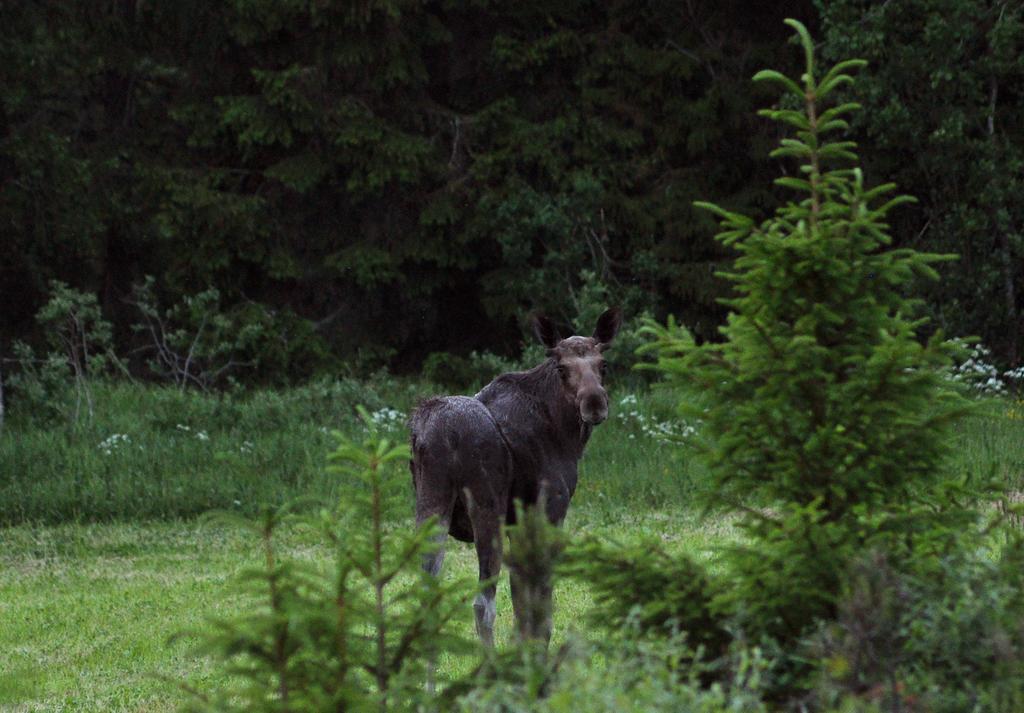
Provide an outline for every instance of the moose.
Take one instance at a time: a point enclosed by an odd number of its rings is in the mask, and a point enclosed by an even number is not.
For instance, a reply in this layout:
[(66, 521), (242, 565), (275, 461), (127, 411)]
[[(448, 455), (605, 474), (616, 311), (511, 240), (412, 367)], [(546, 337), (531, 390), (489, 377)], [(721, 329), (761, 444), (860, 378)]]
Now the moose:
[[(542, 316), (533, 317), (533, 332), (547, 349), (547, 358), (533, 369), (499, 375), (473, 397), (455, 396), (433, 397), (422, 402), (410, 417), (412, 472), (417, 526), (435, 516), (442, 531), (438, 549), (425, 558), (424, 569), (435, 576), (441, 572), (446, 536), (475, 544), (481, 581), (489, 581), (473, 603), (478, 636), (486, 645), (493, 646), (493, 628), (496, 615), (496, 586), (493, 580), (500, 572), (502, 558), (501, 523), (516, 523), (515, 499), (527, 506), (541, 504), (550, 523), (561, 525), (578, 482), (578, 463), (594, 428), (608, 417), (608, 397), (603, 384), (605, 362), (602, 353), (610, 346), (622, 323), (621, 310), (612, 307), (600, 315), (593, 335), (561, 338), (553, 322)], [(516, 577), (510, 579), (515, 618), (520, 621)], [(544, 622), (542, 636), (550, 638), (551, 621)]]

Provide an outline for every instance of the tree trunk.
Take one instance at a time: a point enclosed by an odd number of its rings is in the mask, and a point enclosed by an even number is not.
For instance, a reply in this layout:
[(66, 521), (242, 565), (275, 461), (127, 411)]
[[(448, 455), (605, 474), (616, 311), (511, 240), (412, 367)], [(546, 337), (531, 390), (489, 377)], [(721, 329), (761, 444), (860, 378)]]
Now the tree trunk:
[[(1020, 318), (1017, 307), (1017, 299), (1014, 278), (1014, 263), (1009, 235), (1010, 226), (1000, 219), (998, 208), (995, 202), (1001, 193), (992, 186), (989, 210), (996, 237), (996, 246), (1002, 271), (1004, 300), (1007, 323), (1007, 346), (1005, 354), (1008, 361), (1015, 368), (1019, 362)], [(987, 126), (993, 158), (997, 161), (1002, 152), (997, 144), (995, 117), (999, 89), (997, 77), (990, 80), (990, 99)]]
[(1017, 367), (1020, 362), (1019, 344), (1020, 340), (1020, 317), (1017, 307), (1017, 300), (1014, 279), (1014, 264), (1012, 254), (1012, 249), (1006, 230), (999, 228), (997, 232), (997, 241), (1003, 275), (1004, 287), (1004, 298), (1006, 306), (1008, 326), (1007, 335), (1008, 344), (1006, 353), (1006, 357), (1011, 367)]

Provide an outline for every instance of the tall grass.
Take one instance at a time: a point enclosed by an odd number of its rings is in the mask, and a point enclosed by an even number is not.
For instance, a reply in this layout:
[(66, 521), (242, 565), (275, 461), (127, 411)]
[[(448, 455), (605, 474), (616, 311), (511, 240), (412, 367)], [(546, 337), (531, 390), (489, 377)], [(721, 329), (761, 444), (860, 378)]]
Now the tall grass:
[[(382, 377), (361, 382), (350, 380), (324, 381), (286, 390), (261, 390), (213, 395), (148, 385), (98, 384), (93, 391), (97, 408), (92, 422), (73, 425), (66, 422), (39, 423), (17, 409), (0, 435), (0, 524), (184, 518), (216, 508), (254, 514), (263, 504), (278, 504), (297, 498), (341, 499), (352, 484), (324, 472), (325, 457), (335, 444), (334, 430), (350, 433), (363, 427), (356, 419), (355, 405), (364, 404), (396, 436), (405, 437), (404, 417), (419, 399), (441, 391), (426, 383)], [(628, 392), (612, 392), (612, 418), (596, 430), (583, 462), (576, 501), (600, 512), (618, 512), (622, 505), (651, 509), (687, 504), (701, 474), (690, 453), (658, 435), (658, 425), (672, 422), (672, 395), (640, 394), (619, 405)]]
[(990, 398), (980, 404), (975, 414), (960, 421), (955, 428), (956, 441), (951, 467), (966, 478), (990, 480), (1008, 492), (1019, 493), (1024, 490), (1024, 400), (1004, 398)]
[[(16, 410), (0, 433), (0, 524), (184, 518), (216, 508), (254, 514), (263, 504), (278, 504), (298, 498), (334, 500), (354, 485), (324, 471), (326, 454), (335, 446), (334, 429), (348, 433), (363, 427), (356, 419), (355, 405), (364, 404), (396, 437), (405, 437), (404, 417), (420, 398), (442, 391), (429, 383), (381, 377), (363, 381), (322, 381), (286, 390), (259, 390), (213, 395), (161, 387), (108, 383), (95, 387), (96, 414), (91, 424), (39, 423)], [(580, 467), (580, 483), (573, 506), (587, 508), (589, 517), (622, 519), (632, 510), (671, 509), (689, 506), (702, 486), (704, 474), (684, 425), (673, 417), (680, 393), (661, 389), (634, 391), (613, 388), (610, 420), (596, 429)], [(996, 479), (1010, 490), (1024, 490), (1024, 409), (1018, 401), (993, 400), (957, 426), (953, 468), (967, 477)]]

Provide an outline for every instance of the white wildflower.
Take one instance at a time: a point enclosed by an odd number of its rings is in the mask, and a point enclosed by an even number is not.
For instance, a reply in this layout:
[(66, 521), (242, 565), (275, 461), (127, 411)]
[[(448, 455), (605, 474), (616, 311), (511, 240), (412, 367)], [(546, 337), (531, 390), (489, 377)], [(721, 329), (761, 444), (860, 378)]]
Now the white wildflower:
[[(622, 408), (617, 417), (628, 425), (635, 426), (643, 436), (658, 441), (671, 441), (689, 437), (696, 433), (695, 426), (680, 421), (672, 420), (658, 421), (644, 411), (636, 394), (628, 394), (619, 399), (619, 404)], [(629, 439), (636, 439), (636, 434), (629, 434)]]
[(370, 418), (374, 425), (386, 429), (390, 429), (399, 426), (405, 419), (405, 415), (401, 412), (392, 408), (385, 407), (370, 413)]
[[(967, 359), (961, 364), (951, 370), (950, 376), (953, 380), (963, 382), (979, 393), (987, 395), (1000, 395), (1006, 393), (1006, 384), (1000, 376), (999, 369), (989, 362), (992, 355), (990, 350), (983, 345), (979, 344), (973, 347)], [(1008, 379), (1012, 380), (1011, 372), (1007, 372), (1003, 375)]]
[(130, 446), (131, 440), (129, 434), (119, 434), (115, 433), (108, 437), (98, 444), (97, 448), (105, 453), (105, 455), (110, 455), (116, 450), (123, 446)]

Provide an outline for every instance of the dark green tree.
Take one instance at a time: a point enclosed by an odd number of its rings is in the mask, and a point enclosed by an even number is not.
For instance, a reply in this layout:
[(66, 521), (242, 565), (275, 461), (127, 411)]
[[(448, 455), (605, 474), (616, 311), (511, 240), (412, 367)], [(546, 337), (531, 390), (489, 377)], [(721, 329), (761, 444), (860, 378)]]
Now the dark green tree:
[(826, 57), (860, 56), (871, 62), (857, 86), (857, 98), (867, 108), (853, 120), (855, 130), (875, 147), (866, 161), (873, 174), (914, 187), (921, 202), (914, 211), (903, 211), (895, 220), (893, 233), (904, 246), (960, 253), (961, 261), (943, 271), (943, 280), (924, 293), (936, 323), (956, 335), (979, 334), (1003, 361), (1017, 366), (1024, 355), (1024, 288), (1024, 206), (1020, 201), (1024, 183), (1024, 5), (1008, 0), (911, 0), (895, 3), (876, 3), (865, 0), (817, 2), (821, 15)]
[(731, 311), (720, 344), (695, 345), (690, 333), (673, 323), (650, 327), (659, 368), (670, 382), (705, 393), (707, 406), (693, 415), (703, 420), (704, 454), (710, 472), (710, 506), (735, 513), (748, 541), (727, 554), (731, 585), (717, 600), (754, 637), (768, 636), (792, 648), (817, 621), (834, 618), (842, 579), (853, 557), (871, 547), (921, 561), (948, 545), (954, 532), (947, 524), (971, 516), (949, 500), (950, 482), (943, 475), (943, 460), (951, 442), (947, 426), (965, 407), (947, 386), (939, 369), (949, 363), (950, 347), (937, 335), (921, 343), (920, 302), (905, 295), (915, 277), (935, 279), (934, 265), (949, 257), (890, 247), (887, 214), (910, 198), (892, 195), (893, 184), (867, 187), (851, 143), (841, 138), (856, 104), (835, 104), (838, 89), (853, 82), (850, 71), (865, 65), (861, 60), (846, 60), (825, 71), (817, 69), (811, 38), (801, 23), (786, 21), (799, 32), (807, 66), (798, 81), (775, 71), (761, 71), (755, 78), (782, 86), (785, 106), (761, 112), (789, 129), (772, 157), (797, 160), (799, 170), (775, 182), (793, 191), (795, 198), (762, 222), (703, 203), (721, 218), (720, 241), (740, 253), (728, 277), (738, 295), (726, 302)]
[(810, 0), (754, 8), (748, 3), (551, 3), (278, 2), (247, 0), (219, 4), (159, 1), (71, 4), (40, 0), (0, 6), (0, 19), (11, 31), (0, 49), (0, 214), (7, 241), (0, 279), (5, 309), (3, 336), (43, 341), (32, 320), (54, 277), (98, 297), (120, 351), (139, 346), (130, 328), (139, 315), (123, 301), (146, 275), (152, 275), (159, 309), (169, 309), (187, 296), (216, 289), (228, 313), (258, 304), (268, 344), (311, 344), (314, 348), (260, 360), (252, 379), (298, 377), (325, 366), (318, 343), (353, 365), (417, 367), (430, 351), (517, 351), (521, 336), (517, 318), (536, 307), (566, 321), (584, 308), (581, 291), (598, 284), (626, 308), (683, 312), (700, 335), (710, 336), (723, 314), (715, 301), (725, 287), (712, 273), (724, 256), (690, 206), (691, 198), (710, 195), (740, 209), (774, 204), (773, 191), (747, 179), (762, 169), (769, 134), (750, 119), (749, 72), (773, 57), (782, 38), (769, 31), (784, 12), (809, 17)]

